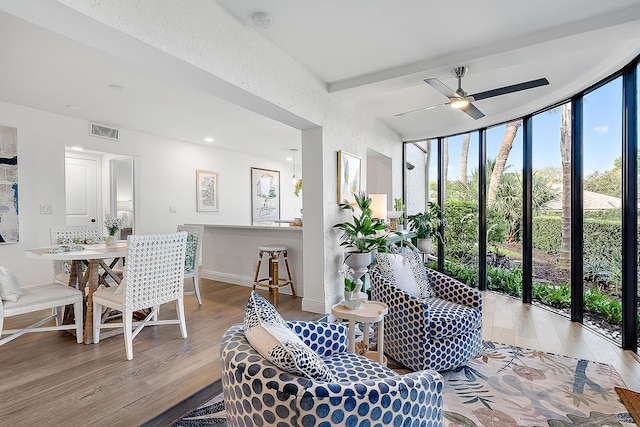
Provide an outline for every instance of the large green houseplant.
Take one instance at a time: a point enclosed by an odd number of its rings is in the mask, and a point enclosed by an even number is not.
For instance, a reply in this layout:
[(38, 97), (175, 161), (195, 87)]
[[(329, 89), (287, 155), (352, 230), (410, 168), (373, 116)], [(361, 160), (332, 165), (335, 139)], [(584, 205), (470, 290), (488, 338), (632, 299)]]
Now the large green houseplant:
[(386, 251), (387, 235), (377, 233), (380, 231), (385, 230), (386, 226), (383, 220), (379, 218), (373, 218), (371, 206), (372, 200), (364, 191), (354, 195), (357, 209), (346, 200), (339, 204), (340, 209), (352, 211), (352, 216), (351, 221), (347, 221), (335, 224), (333, 227), (342, 231), (340, 239), (340, 246), (346, 248), (348, 252), (345, 261), (349, 264), (349, 258), (356, 258), (353, 254), (369, 254), (370, 261), (370, 253), (375, 250)]
[(416, 234), (417, 240), (417, 247), (423, 252), (431, 252), (432, 239), (437, 237), (441, 242), (443, 237), (440, 231), (440, 225), (444, 224), (444, 222), (441, 218), (441, 208), (435, 203), (430, 201), (428, 204), (428, 210), (424, 212), (408, 216), (408, 222), (412, 231)]

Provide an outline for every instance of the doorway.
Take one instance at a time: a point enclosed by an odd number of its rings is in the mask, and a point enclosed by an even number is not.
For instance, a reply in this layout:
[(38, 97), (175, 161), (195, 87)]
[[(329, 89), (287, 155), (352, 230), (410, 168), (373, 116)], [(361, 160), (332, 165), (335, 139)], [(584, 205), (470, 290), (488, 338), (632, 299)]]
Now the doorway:
[(133, 232), (135, 212), (133, 170), (133, 157), (97, 152), (78, 152), (67, 150), (65, 156), (66, 226), (81, 226), (96, 225), (102, 228), (103, 216), (108, 212), (122, 219), (124, 224), (120, 238), (124, 238)]

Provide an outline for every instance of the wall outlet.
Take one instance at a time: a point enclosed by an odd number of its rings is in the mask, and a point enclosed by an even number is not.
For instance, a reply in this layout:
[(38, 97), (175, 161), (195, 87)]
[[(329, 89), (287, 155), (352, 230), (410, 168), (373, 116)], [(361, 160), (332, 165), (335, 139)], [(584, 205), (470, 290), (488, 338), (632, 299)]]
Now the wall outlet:
[(174, 205), (169, 205), (169, 213), (174, 213), (175, 215), (176, 211), (176, 206)]
[(40, 206), (40, 214), (53, 214), (54, 212), (54, 205), (50, 203), (41, 203)]

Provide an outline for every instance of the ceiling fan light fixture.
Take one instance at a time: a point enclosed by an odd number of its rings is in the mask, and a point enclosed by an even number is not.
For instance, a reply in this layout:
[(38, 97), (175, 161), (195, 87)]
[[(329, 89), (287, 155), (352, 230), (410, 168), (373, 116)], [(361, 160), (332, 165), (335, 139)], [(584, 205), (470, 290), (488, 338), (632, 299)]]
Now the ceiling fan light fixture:
[(461, 109), (469, 105), (469, 101), (465, 98), (455, 98), (450, 100), (450, 107), (457, 109)]

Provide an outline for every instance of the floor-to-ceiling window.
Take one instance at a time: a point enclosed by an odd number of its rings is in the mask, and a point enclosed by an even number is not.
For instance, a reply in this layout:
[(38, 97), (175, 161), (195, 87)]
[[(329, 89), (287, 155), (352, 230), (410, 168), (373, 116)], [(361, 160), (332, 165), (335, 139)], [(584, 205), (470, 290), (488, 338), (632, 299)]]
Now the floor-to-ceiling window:
[[(621, 304), (622, 286), (622, 78), (620, 77), (586, 94), (583, 99), (583, 256), (583, 300), (585, 323), (598, 327), (604, 322), (620, 327), (622, 320), (622, 308)], [(620, 343), (621, 338), (620, 330), (611, 332), (611, 337)]]
[(487, 206), (486, 210), (487, 276), (487, 288), (520, 297), (522, 293), (522, 210), (523, 192), (522, 169), (523, 159), (522, 120), (516, 120), (505, 124), (489, 128), (486, 132), (486, 178)]
[[(437, 185), (432, 181), (428, 183), (430, 189), (441, 188), (442, 194), (438, 199), (444, 206), (444, 218), (447, 222), (446, 236), (440, 252), (446, 262), (437, 266), (451, 275), (471, 285), (497, 290), (548, 306), (578, 322), (584, 322), (620, 343), (624, 348), (637, 350), (640, 324), (638, 286), (640, 233), (637, 234), (640, 178), (637, 168), (638, 129), (640, 122), (637, 106), (640, 101), (637, 57), (632, 64), (590, 88), (573, 96), (570, 101), (504, 124), (459, 135), (439, 137), (437, 141), (441, 149), (432, 167), (440, 169)], [(411, 193), (406, 193), (408, 206), (412, 204)], [(483, 232), (487, 240), (478, 239)], [(480, 199), (483, 189), (487, 198)]]
[(478, 238), (478, 229), (479, 207), (478, 201), (479, 187), (479, 170), (478, 131), (445, 138), (443, 145), (444, 197), (444, 220), (446, 224), (444, 241), (446, 270), (456, 277), (468, 284), (478, 286), (478, 257), (479, 253)]

